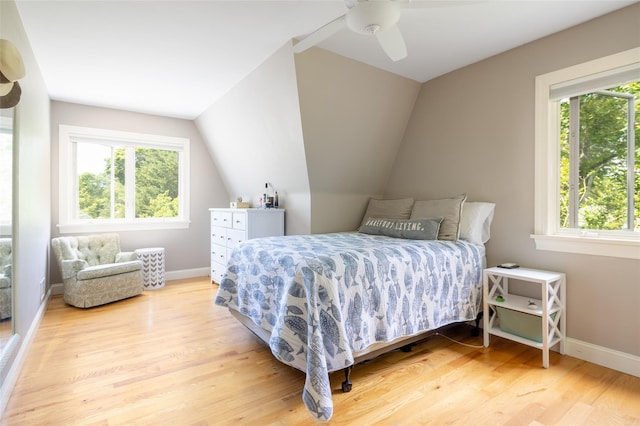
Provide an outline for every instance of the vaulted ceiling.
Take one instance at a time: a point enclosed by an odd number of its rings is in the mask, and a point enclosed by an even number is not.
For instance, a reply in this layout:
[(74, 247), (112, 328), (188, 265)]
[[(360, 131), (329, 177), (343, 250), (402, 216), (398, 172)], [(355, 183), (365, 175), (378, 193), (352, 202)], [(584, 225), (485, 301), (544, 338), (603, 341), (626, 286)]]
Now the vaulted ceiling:
[[(222, 1), (212, 0), (190, 1), (106, 1), (16, 0), (18, 10), (52, 99), (190, 119), (198, 116), (293, 38), (301, 38), (348, 11), (344, 0), (254, 1)], [(409, 57), (396, 62), (390, 60), (373, 38), (343, 29), (321, 42), (318, 46), (364, 63), (422, 82), (633, 3), (628, 0), (598, 0), (592, 1), (460, 0), (398, 0), (403, 6), (398, 26), (406, 42)]]

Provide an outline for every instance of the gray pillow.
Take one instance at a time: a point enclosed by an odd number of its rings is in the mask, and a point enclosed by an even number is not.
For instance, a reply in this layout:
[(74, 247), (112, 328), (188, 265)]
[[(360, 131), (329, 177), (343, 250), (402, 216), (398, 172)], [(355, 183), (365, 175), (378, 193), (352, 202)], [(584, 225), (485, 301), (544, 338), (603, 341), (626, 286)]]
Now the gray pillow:
[(414, 202), (414, 198), (405, 198), (403, 199), (386, 200), (374, 199), (370, 199), (365, 213), (362, 220), (361, 225), (365, 223), (368, 218), (409, 219), (411, 214)]
[(415, 201), (410, 219), (428, 218), (437, 217), (443, 217), (444, 219), (441, 224), (438, 235), (438, 240), (443, 240), (458, 241), (460, 230), (460, 220), (464, 202), (466, 199), (466, 194), (457, 197), (422, 201)]
[(360, 232), (375, 235), (381, 235), (399, 238), (422, 240), (433, 240), (437, 239), (440, 226), (443, 218), (427, 218), (412, 220), (381, 218), (368, 218), (360, 228)]

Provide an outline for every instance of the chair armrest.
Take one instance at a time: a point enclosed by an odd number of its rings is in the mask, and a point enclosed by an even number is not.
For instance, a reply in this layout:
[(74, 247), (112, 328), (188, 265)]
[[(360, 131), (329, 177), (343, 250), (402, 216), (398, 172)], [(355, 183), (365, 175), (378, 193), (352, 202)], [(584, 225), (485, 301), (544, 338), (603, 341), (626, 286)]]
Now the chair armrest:
[(79, 259), (73, 260), (63, 260), (61, 263), (62, 271), (61, 269), (62, 278), (65, 279), (72, 278), (76, 276), (77, 272), (87, 267), (88, 265), (86, 261)]
[(119, 263), (123, 262), (134, 261), (139, 259), (137, 254), (134, 252), (121, 252), (116, 254), (115, 263)]
[[(142, 262), (136, 259), (135, 261), (123, 262), (90, 266), (79, 272), (78, 271), (77, 280), (88, 280), (114, 276), (134, 272), (141, 271), (142, 267)], [(141, 275), (139, 277), (141, 280)]]

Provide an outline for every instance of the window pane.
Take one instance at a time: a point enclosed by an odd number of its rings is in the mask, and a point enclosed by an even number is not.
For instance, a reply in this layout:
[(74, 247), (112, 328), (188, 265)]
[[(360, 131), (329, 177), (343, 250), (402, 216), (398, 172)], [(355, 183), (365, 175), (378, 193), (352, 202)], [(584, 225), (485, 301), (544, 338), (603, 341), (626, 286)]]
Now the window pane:
[[(101, 219), (124, 218), (124, 184), (125, 180), (124, 169), (124, 149), (120, 148), (115, 149), (106, 145), (87, 143), (76, 143), (77, 166), (78, 208), (77, 219)], [(115, 161), (115, 166), (112, 174), (112, 160)]]
[(627, 169), (627, 99), (597, 94), (587, 94), (580, 98), (580, 124), (579, 207), (579, 227), (590, 229), (625, 229), (627, 221), (627, 187), (626, 183)]
[(570, 103), (567, 98), (560, 103), (560, 147), (561, 151), (560, 160), (560, 228), (567, 228), (570, 226), (569, 219), (570, 182), (569, 175), (570, 163), (569, 159), (570, 151), (570, 137), (569, 128), (570, 122), (569, 118), (570, 108)]
[(136, 162), (135, 169), (136, 194), (135, 213), (136, 218), (174, 218), (179, 217), (179, 155), (178, 151), (156, 149), (136, 148), (135, 153)]
[[(640, 225), (638, 217), (640, 185), (640, 178), (636, 170), (640, 162), (640, 150), (636, 142), (633, 155), (628, 157), (631, 136), (638, 133), (638, 123), (635, 123), (635, 131), (629, 132), (629, 109), (630, 97), (618, 95), (614, 92), (636, 95), (632, 108), (639, 108), (640, 83), (631, 83), (601, 92), (588, 93), (579, 97), (579, 102), (571, 105), (579, 105), (579, 111), (571, 111), (570, 102), (565, 100), (560, 104), (560, 144), (561, 148), (560, 193), (560, 226), (564, 228), (571, 227), (571, 218), (574, 214), (575, 228), (598, 230), (622, 230), (629, 229), (628, 206), (634, 206), (631, 228), (639, 229)], [(577, 162), (577, 171), (572, 175), (571, 162)], [(579, 138), (572, 143), (571, 137), (573, 129), (578, 129), (574, 135)], [(570, 202), (573, 195), (574, 203)], [(631, 182), (627, 179), (632, 176)]]

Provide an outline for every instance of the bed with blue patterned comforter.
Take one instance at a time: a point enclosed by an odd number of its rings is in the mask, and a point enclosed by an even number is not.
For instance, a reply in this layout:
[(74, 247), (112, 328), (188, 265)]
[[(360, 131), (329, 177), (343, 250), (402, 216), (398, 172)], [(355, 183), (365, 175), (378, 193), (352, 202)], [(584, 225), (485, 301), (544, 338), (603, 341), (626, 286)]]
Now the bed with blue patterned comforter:
[(270, 350), (277, 359), (306, 373), (302, 400), (310, 412), (319, 420), (327, 420), (332, 417), (333, 409), (329, 373), (353, 365), (355, 356), (371, 345), (421, 333), (455, 322), (474, 320), (480, 309), (485, 248), (465, 241), (411, 240), (353, 232), (262, 238), (245, 241), (235, 248), (228, 259), (227, 271), (220, 284), (215, 303), (243, 314), (268, 333)]

